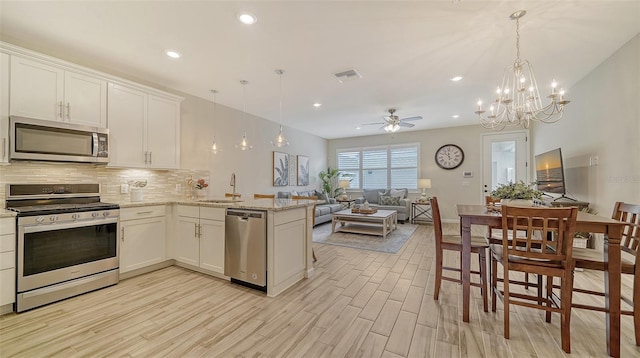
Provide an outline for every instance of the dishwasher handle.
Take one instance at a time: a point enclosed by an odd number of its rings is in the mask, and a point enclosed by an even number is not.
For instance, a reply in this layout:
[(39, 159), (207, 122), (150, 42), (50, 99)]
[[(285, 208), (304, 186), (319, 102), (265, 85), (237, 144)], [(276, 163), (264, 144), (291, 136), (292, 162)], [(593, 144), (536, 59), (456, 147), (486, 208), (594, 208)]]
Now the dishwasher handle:
[(237, 217), (242, 221), (246, 221), (250, 218), (263, 219), (265, 215), (265, 212), (261, 211), (236, 210), (228, 209), (226, 213), (227, 216), (233, 216)]

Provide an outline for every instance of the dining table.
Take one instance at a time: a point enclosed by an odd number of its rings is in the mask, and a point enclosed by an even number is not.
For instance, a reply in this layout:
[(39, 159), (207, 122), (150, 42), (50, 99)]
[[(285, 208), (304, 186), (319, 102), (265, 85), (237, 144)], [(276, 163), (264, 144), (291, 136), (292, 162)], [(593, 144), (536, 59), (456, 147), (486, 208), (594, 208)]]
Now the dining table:
[[(608, 269), (605, 273), (605, 299), (606, 319), (607, 351), (611, 357), (620, 357), (620, 329), (621, 295), (621, 252), (620, 245), (622, 233), (625, 223), (620, 221), (579, 211), (577, 216), (576, 225), (576, 232), (604, 233), (604, 246), (603, 253)], [(470, 279), (471, 251), (471, 225), (502, 226), (501, 212), (489, 209), (484, 205), (477, 205), (457, 204), (457, 210), (460, 220), (462, 243), (462, 260), (461, 264), (463, 293), (463, 322), (469, 322), (470, 300), (470, 291), (471, 283)]]

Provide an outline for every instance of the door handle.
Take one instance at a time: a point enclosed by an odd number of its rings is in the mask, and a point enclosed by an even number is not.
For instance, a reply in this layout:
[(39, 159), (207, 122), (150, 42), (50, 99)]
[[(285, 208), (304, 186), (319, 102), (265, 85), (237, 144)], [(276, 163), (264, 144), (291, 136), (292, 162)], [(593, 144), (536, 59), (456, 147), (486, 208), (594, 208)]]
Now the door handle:
[(194, 237), (198, 238), (198, 224), (196, 223), (194, 223)]
[(148, 153), (146, 150), (144, 153), (144, 163), (147, 164), (148, 164)]
[(67, 115), (66, 114), (68, 120), (69, 118), (70, 120), (70, 104), (68, 101), (66, 105)]
[(151, 166), (152, 162), (152, 153), (151, 151), (147, 153), (149, 153), (149, 163)]
[(121, 241), (124, 242), (124, 227), (122, 227), (121, 230)]
[(58, 115), (61, 118), (59, 119), (63, 119), (63, 101), (60, 101), (58, 105), (59, 106)]
[(6, 158), (7, 148), (6, 149), (7, 140), (6, 138), (2, 138), (2, 157), (0, 158)]

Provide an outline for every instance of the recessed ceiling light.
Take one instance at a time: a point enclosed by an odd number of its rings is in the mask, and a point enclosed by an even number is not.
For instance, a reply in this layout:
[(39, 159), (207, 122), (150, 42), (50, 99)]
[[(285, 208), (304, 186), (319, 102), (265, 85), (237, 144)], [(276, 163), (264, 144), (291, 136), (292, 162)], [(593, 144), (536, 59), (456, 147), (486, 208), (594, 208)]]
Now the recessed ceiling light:
[(357, 130), (360, 130), (362, 128), (359, 126), (354, 128)]
[(457, 114), (453, 115), (452, 114), (452, 118), (457, 118), (461, 117)]
[(452, 80), (450, 81), (457, 82), (463, 79), (463, 76), (459, 75), (457, 75), (449, 79)]
[(182, 56), (179, 52), (171, 50), (168, 50), (164, 53), (166, 53), (166, 55), (172, 58), (176, 59), (181, 57)]
[(314, 103), (313, 106), (317, 108), (322, 106), (322, 104), (318, 102)]
[(252, 14), (247, 12), (243, 12), (238, 15), (238, 20), (244, 24), (249, 25), (255, 24), (257, 22), (257, 18)]

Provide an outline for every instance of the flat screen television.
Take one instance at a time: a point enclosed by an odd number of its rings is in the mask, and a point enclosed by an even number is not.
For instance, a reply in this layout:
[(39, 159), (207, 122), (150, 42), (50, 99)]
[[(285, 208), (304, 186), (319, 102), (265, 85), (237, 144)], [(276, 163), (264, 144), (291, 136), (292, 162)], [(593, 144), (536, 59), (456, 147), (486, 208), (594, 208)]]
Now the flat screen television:
[(547, 193), (560, 194), (565, 195), (566, 191), (563, 162), (561, 150), (562, 149), (558, 148), (535, 156), (536, 174), (536, 181), (538, 190)]

